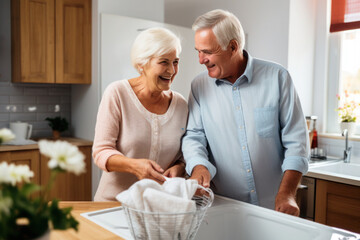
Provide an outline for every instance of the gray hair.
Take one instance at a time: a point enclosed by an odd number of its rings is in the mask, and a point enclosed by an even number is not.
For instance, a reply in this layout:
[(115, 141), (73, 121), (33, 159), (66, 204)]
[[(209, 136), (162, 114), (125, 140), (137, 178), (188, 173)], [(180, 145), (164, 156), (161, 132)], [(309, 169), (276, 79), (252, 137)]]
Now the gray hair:
[(140, 33), (136, 38), (132, 46), (131, 53), (131, 60), (132, 64), (137, 71), (140, 72), (139, 67), (146, 65), (152, 57), (158, 57), (173, 51), (176, 51), (177, 57), (181, 52), (181, 45), (180, 40), (174, 33), (169, 30), (164, 28), (157, 27), (155, 28), (150, 28)]
[(237, 17), (233, 14), (227, 11), (219, 9), (215, 9), (202, 15), (197, 18), (191, 28), (195, 31), (208, 28), (212, 29), (214, 34), (222, 49), (226, 50), (231, 40), (236, 40), (239, 45), (241, 53), (244, 47), (245, 43), (244, 31), (241, 24)]

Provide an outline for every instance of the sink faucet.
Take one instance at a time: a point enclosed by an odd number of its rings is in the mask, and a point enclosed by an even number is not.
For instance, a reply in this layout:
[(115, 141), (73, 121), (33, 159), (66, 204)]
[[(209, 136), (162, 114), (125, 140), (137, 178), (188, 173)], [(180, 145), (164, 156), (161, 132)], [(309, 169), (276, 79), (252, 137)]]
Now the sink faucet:
[(346, 128), (341, 135), (345, 137), (345, 146), (344, 155), (343, 159), (345, 163), (350, 163), (351, 153), (351, 151), (352, 147), (348, 147), (348, 131)]

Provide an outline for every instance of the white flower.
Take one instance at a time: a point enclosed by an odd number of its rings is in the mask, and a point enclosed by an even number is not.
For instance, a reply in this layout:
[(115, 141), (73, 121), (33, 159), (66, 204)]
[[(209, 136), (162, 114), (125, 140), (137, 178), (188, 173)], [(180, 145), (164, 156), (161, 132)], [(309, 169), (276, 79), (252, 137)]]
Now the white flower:
[(22, 181), (29, 182), (30, 178), (34, 176), (34, 173), (30, 170), (28, 165), (20, 165), (10, 164), (9, 166), (7, 162), (2, 162), (0, 165), (0, 183), (4, 183), (13, 185), (14, 187), (17, 183), (21, 183)]
[(0, 144), (4, 142), (10, 141), (11, 140), (15, 138), (15, 136), (10, 130), (6, 128), (2, 128), (1, 130), (0, 128)]
[(10, 176), (9, 167), (7, 162), (4, 162), (0, 163), (0, 184), (3, 183), (10, 183)]
[(65, 141), (58, 141), (54, 142), (45, 140), (41, 140), (38, 144), (39, 144), (39, 148), (41, 153), (46, 156), (50, 158), (50, 161), (48, 162), (48, 166), (51, 170), (58, 167), (69, 172), (73, 172), (77, 175), (81, 173), (85, 172), (85, 161), (84, 163), (85, 156), (81, 153), (77, 147)]

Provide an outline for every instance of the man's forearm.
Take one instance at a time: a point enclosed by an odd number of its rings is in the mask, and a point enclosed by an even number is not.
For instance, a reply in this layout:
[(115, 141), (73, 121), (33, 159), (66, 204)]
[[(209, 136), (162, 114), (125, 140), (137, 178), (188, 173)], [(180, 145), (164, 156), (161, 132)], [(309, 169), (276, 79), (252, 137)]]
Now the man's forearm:
[(279, 189), (278, 194), (281, 193), (288, 194), (294, 196), (296, 195), (297, 188), (300, 182), (302, 175), (302, 173), (294, 170), (288, 170), (284, 173)]

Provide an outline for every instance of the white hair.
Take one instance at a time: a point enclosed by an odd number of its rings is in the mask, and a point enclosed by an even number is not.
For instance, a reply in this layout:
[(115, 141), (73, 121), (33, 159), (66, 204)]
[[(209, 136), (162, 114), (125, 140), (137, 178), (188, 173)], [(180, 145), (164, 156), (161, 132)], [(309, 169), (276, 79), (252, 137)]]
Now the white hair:
[(195, 31), (208, 28), (213, 30), (213, 32), (222, 49), (226, 50), (231, 40), (236, 40), (239, 46), (241, 53), (245, 44), (245, 38), (243, 29), (241, 24), (237, 17), (233, 14), (227, 11), (219, 9), (215, 9), (202, 15), (197, 18), (191, 28)]
[(171, 52), (175, 50), (178, 57), (181, 52), (181, 45), (180, 40), (174, 33), (169, 30), (164, 28), (157, 27), (155, 28), (150, 28), (140, 33), (136, 38), (132, 46), (131, 53), (131, 60), (132, 64), (137, 71), (140, 72), (139, 68), (145, 65), (149, 62), (152, 57), (158, 57)]

